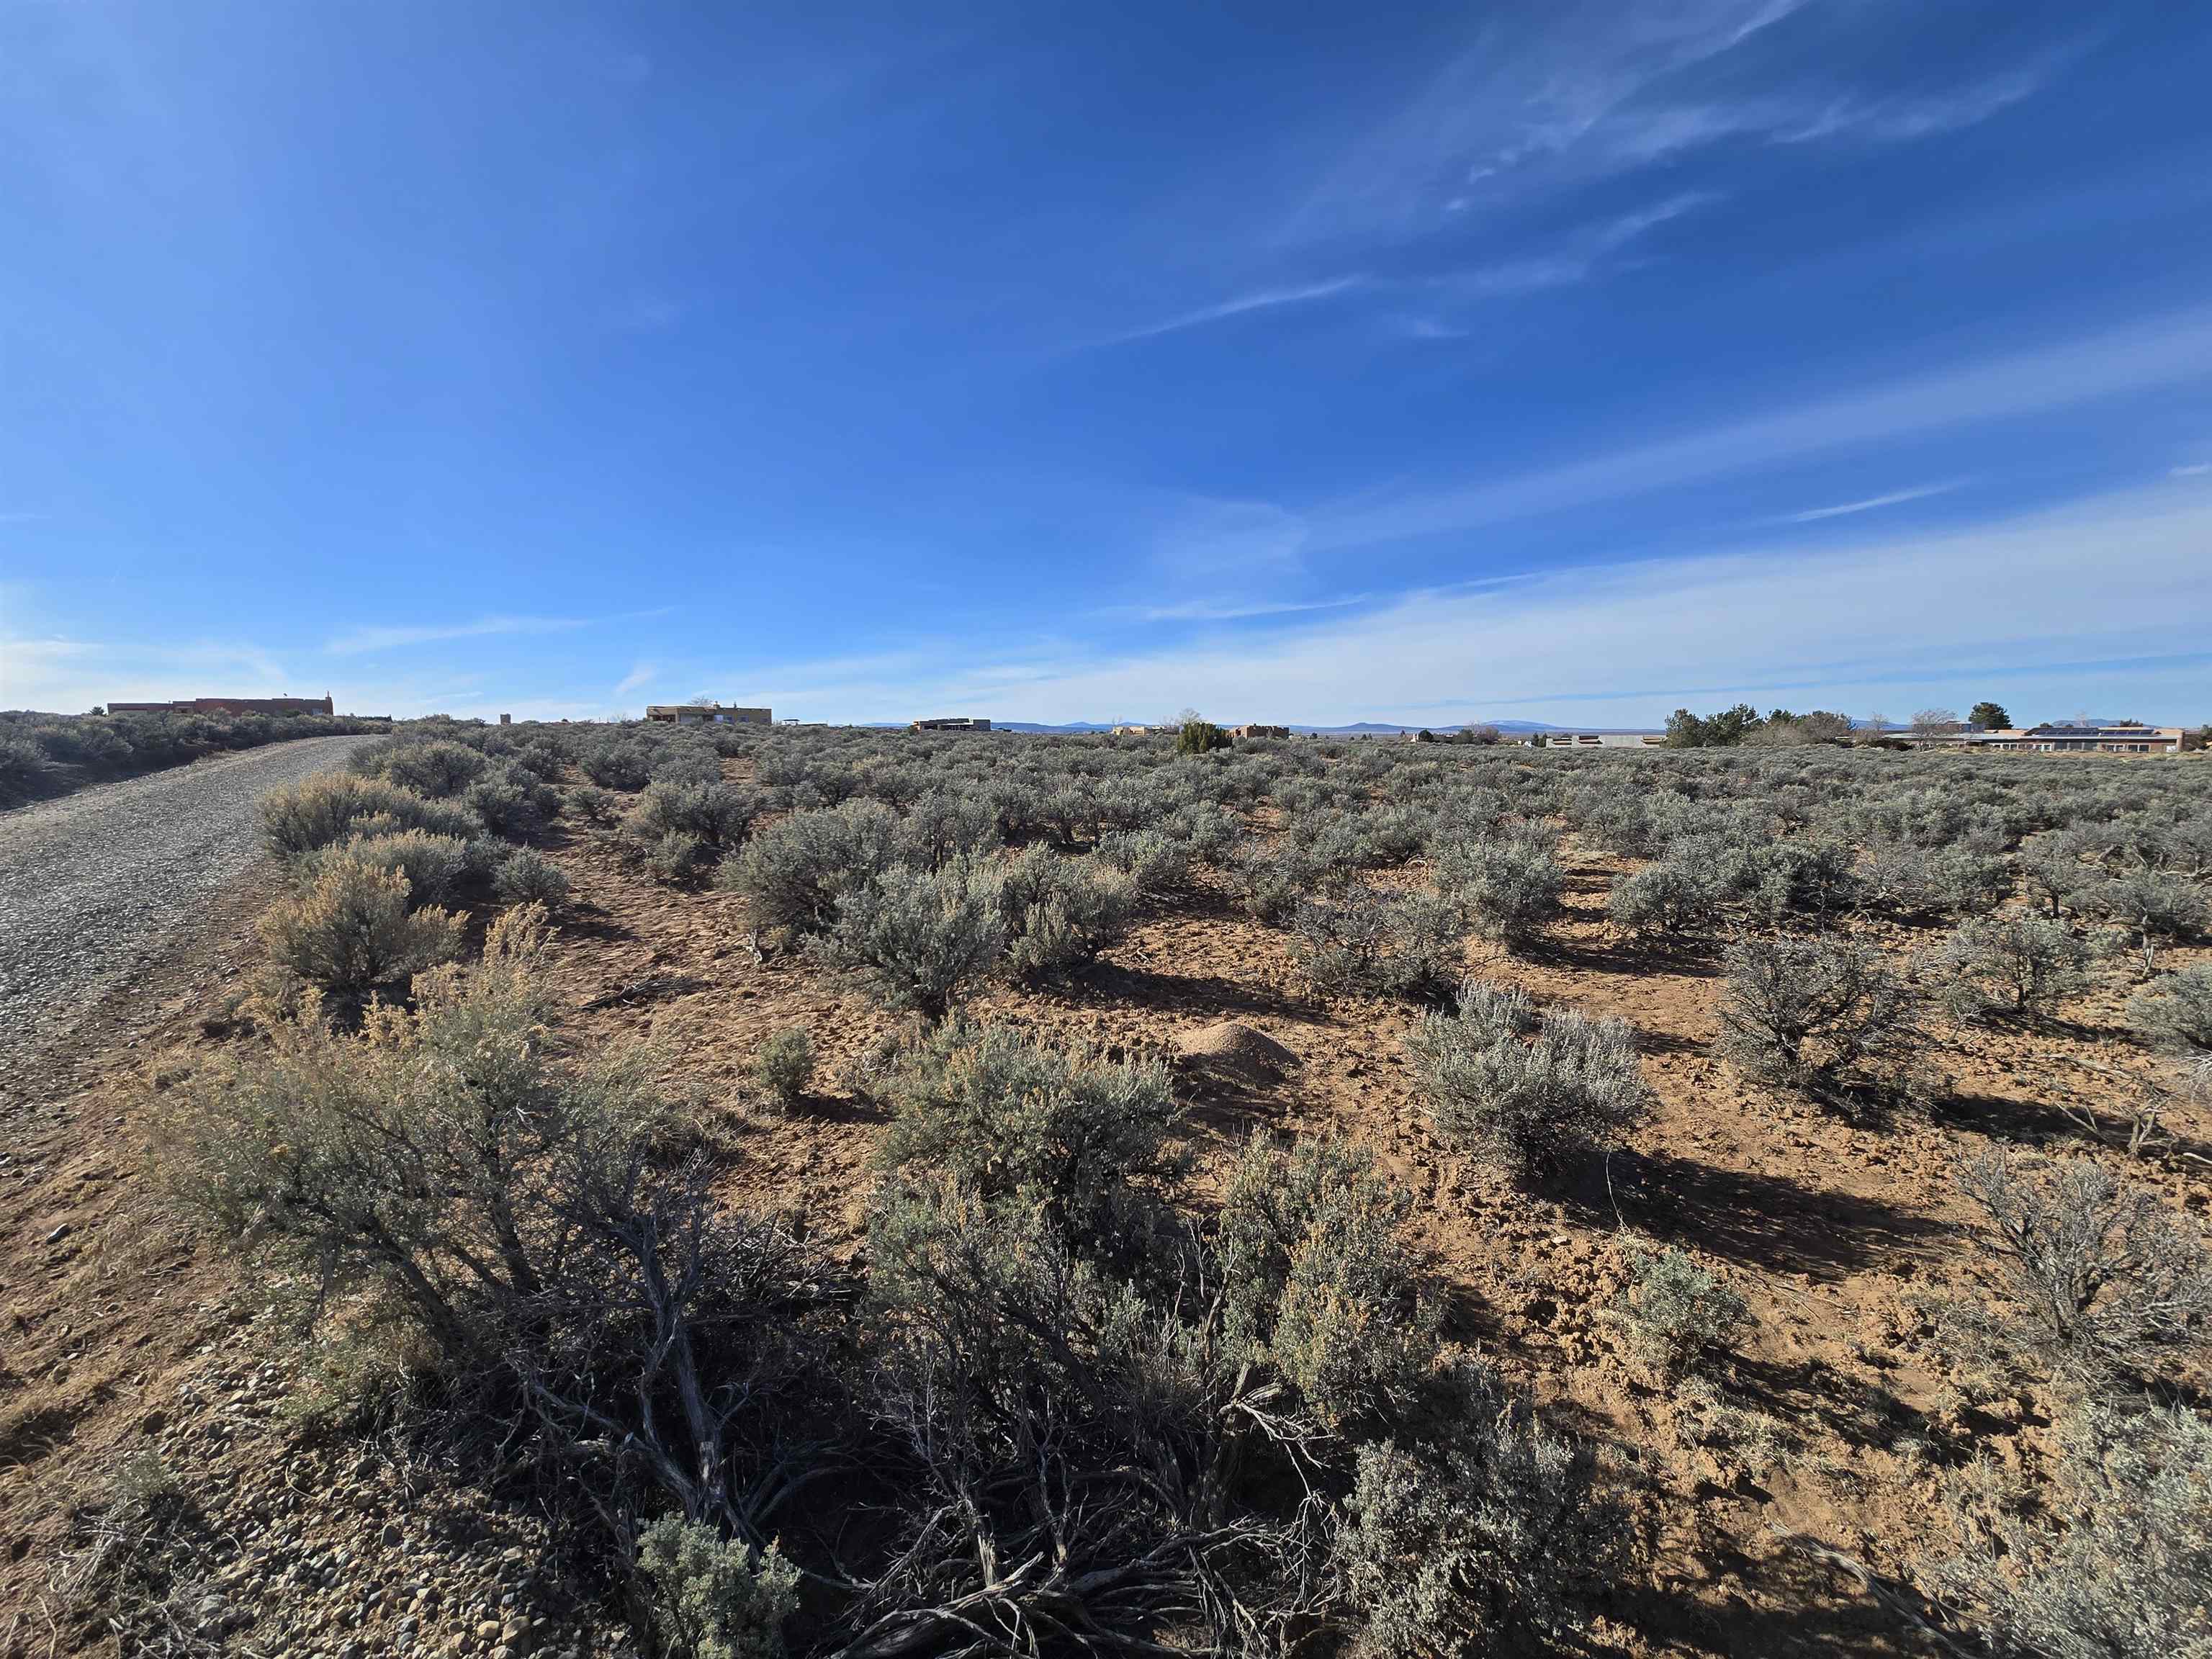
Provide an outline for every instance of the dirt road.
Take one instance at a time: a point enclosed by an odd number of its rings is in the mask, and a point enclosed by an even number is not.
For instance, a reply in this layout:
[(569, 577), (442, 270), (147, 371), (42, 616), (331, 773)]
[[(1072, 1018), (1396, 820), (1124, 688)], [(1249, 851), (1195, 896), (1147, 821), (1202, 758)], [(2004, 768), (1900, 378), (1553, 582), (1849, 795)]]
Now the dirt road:
[(364, 737), (333, 735), (236, 752), (0, 814), (0, 1097), (22, 1098), (38, 1091), (38, 1059), (105, 995), (125, 986), (182, 929), (204, 915), (223, 891), (264, 857), (256, 805), (264, 793), (342, 763)]

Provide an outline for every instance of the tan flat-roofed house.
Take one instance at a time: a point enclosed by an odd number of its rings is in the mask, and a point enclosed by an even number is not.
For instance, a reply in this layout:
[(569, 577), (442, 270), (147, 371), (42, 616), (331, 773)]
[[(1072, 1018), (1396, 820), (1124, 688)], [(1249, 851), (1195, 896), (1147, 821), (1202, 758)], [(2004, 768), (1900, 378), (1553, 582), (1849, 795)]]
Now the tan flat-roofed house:
[(681, 725), (701, 724), (740, 724), (768, 726), (773, 723), (770, 708), (728, 706), (704, 702), (677, 705), (649, 705), (645, 712), (647, 720)]
[(161, 702), (112, 702), (106, 706), (109, 714), (151, 713), (307, 714), (333, 715), (335, 704), (328, 694), (320, 698), (296, 697), (259, 698), (218, 696)]

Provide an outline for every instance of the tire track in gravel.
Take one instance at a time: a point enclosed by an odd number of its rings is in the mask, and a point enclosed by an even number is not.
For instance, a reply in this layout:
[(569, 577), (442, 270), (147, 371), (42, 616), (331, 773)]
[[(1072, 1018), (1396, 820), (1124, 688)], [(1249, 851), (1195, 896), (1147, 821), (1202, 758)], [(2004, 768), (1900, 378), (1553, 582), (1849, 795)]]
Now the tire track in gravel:
[(291, 741), (217, 757), (0, 814), (0, 1097), (26, 1098), (37, 1089), (38, 1059), (108, 994), (128, 986), (184, 927), (204, 917), (222, 890), (264, 856), (257, 805), (264, 793), (342, 763), (366, 736), (342, 735)]

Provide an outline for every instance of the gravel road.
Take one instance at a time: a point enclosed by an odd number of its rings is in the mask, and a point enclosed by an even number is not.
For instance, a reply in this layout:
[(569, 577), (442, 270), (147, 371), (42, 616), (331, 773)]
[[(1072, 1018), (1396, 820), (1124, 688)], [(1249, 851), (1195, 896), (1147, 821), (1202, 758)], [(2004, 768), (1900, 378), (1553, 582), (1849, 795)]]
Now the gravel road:
[(304, 738), (232, 753), (0, 814), (0, 1092), (20, 1093), (29, 1085), (37, 1053), (66, 1032), (98, 1000), (143, 967), (181, 927), (205, 911), (212, 898), (264, 855), (256, 803), (267, 792), (343, 763), (363, 736)]

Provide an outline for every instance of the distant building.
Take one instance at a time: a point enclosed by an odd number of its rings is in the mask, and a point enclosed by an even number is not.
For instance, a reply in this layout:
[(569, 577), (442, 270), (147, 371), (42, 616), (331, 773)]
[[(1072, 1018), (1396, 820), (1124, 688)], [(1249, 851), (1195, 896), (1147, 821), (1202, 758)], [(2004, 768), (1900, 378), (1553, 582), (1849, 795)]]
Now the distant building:
[(710, 702), (677, 705), (649, 705), (645, 712), (647, 720), (682, 725), (702, 724), (741, 724), (766, 726), (772, 724), (771, 709), (765, 708), (730, 707)]
[(1147, 725), (1135, 724), (1124, 724), (1113, 726), (1109, 734), (1118, 736), (1139, 736), (1151, 734), (1156, 729)]
[(992, 728), (990, 719), (983, 717), (940, 717), (914, 720), (909, 729), (915, 732), (988, 732)]
[(1638, 749), (1664, 746), (1664, 734), (1645, 732), (1600, 731), (1596, 732), (1547, 732), (1531, 735), (1542, 737), (1544, 749)]
[(1255, 723), (1248, 723), (1230, 728), (1230, 736), (1238, 739), (1267, 738), (1286, 738), (1291, 735), (1288, 726)]
[(327, 693), (323, 698), (290, 697), (255, 698), (220, 696), (151, 702), (112, 702), (106, 706), (110, 714), (142, 713), (252, 714), (335, 714), (332, 699)]
[(2091, 753), (2133, 755), (2181, 752), (2187, 736), (2181, 727), (2151, 727), (2139, 721), (2071, 720), (2045, 723), (2030, 728), (1990, 731), (1964, 730), (1923, 736), (1899, 735), (1913, 747), (1981, 752)]

